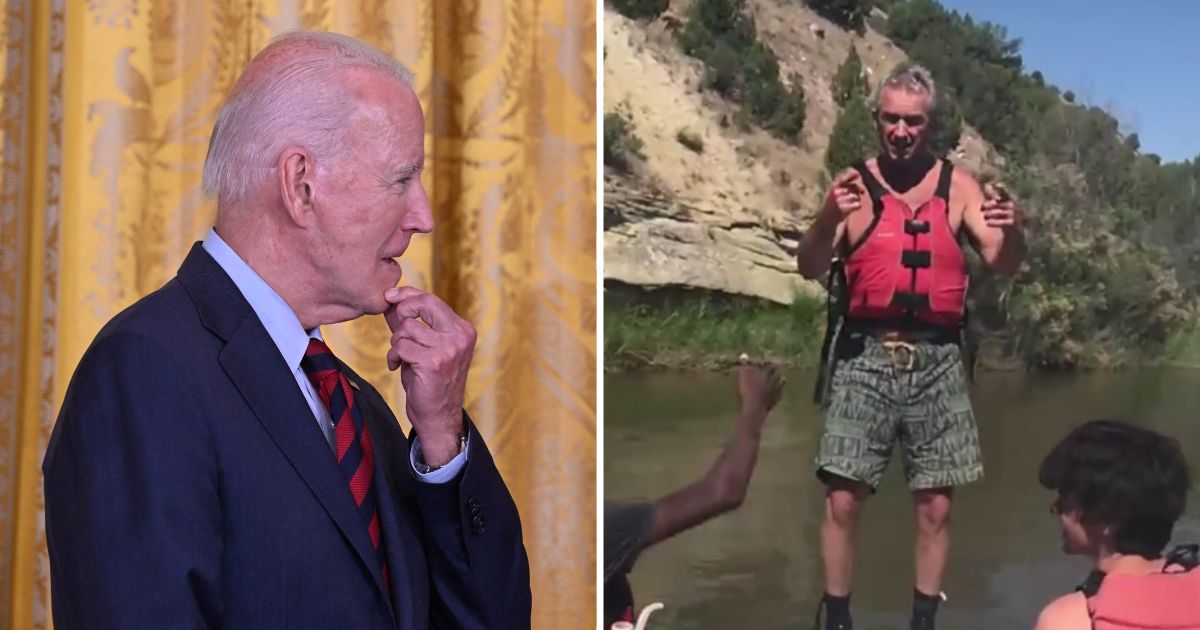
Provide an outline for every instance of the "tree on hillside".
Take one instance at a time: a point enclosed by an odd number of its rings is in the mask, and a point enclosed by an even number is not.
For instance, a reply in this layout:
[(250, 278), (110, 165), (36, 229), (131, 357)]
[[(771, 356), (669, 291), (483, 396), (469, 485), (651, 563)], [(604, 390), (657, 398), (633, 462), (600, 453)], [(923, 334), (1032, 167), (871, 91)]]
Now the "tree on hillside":
[(932, 154), (943, 157), (958, 146), (962, 130), (962, 115), (956, 100), (948, 90), (939, 90), (928, 139), (928, 145)]
[(871, 111), (864, 99), (859, 98), (850, 100), (842, 110), (831, 133), (829, 146), (825, 156), (825, 163), (830, 173), (837, 173), (858, 161), (878, 152), (878, 137)]
[(1140, 148), (1140, 140), (1137, 133), (1132, 133), (1125, 137), (1124, 142), (1125, 146), (1132, 152), (1137, 152)]
[(797, 143), (804, 120), (804, 91), (798, 79), (793, 79), (791, 90), (784, 86), (780, 78), (779, 62), (772, 49), (759, 40), (753, 20), (744, 10), (745, 0), (694, 0), (687, 10), (687, 21), (677, 37), (684, 52), (704, 62), (704, 87), (715, 91), (727, 99), (741, 106), (735, 117), (742, 124), (754, 123), (789, 143)]
[(702, 52), (717, 41), (723, 41), (736, 50), (743, 49), (756, 39), (756, 35), (753, 23), (743, 11), (744, 0), (695, 0), (688, 8), (686, 23), (680, 35), (680, 41), (685, 53), (703, 59)]
[(868, 87), (862, 64), (855, 47), (851, 45), (847, 58), (839, 68), (832, 80), (831, 89), (834, 100), (840, 106), (845, 106), (852, 98), (865, 98), (868, 93)]
[(603, 161), (605, 165), (627, 173), (631, 172), (634, 162), (642, 157), (641, 151), (644, 145), (641, 139), (635, 134), (633, 124), (627, 111), (622, 107), (615, 111), (606, 113), (603, 120), (604, 141), (603, 146)]
[(791, 91), (785, 91), (782, 99), (764, 126), (777, 136), (793, 144), (797, 143), (800, 139), (805, 120), (805, 93), (799, 76), (791, 76)]
[(807, 4), (821, 16), (843, 27), (861, 34), (863, 30), (866, 16), (871, 11), (871, 0), (806, 0)]
[(627, 17), (634, 19), (655, 18), (662, 14), (667, 8), (669, 4), (669, 0), (607, 0), (608, 3), (618, 12)]

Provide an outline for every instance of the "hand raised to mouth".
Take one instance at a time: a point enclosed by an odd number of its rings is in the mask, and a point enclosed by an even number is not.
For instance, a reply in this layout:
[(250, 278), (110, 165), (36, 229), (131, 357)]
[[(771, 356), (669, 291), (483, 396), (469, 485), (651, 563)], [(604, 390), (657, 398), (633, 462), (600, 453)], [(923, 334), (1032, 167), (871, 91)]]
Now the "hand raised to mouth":
[(477, 336), (474, 326), (458, 315), (438, 297), (410, 286), (388, 289), (383, 296), (391, 305), (383, 314), (393, 335), (387, 358), (389, 370), (400, 369), (402, 386), (406, 394), (406, 413), (421, 441), (421, 448), (428, 465), (443, 465), (457, 454), (463, 429), (462, 416), (465, 386)]

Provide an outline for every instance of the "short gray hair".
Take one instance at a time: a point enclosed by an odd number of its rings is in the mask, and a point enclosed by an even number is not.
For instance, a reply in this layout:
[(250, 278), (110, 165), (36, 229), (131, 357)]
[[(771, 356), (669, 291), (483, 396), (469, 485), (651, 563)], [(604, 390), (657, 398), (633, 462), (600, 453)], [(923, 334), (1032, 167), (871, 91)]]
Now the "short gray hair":
[(244, 75), (218, 113), (211, 137), (203, 173), (203, 191), (227, 203), (244, 199), (256, 177), (266, 177), (272, 162), (286, 146), (295, 144), (306, 147), (316, 155), (332, 159), (342, 154), (346, 126), (355, 109), (347, 100), (347, 90), (330, 88), (349, 67), (375, 69), (411, 88), (413, 75), (397, 60), (369, 45), (351, 37), (335, 33), (295, 31), (276, 36), (248, 65), (246, 74), (253, 72), (256, 63), (282, 47), (283, 60), (248, 79)]
[(889, 89), (899, 89), (916, 94), (929, 94), (929, 108), (932, 113), (936, 105), (937, 99), (936, 86), (932, 75), (928, 69), (920, 65), (908, 65), (895, 70), (886, 77), (880, 84), (876, 99), (877, 106), (881, 103), (883, 92)]

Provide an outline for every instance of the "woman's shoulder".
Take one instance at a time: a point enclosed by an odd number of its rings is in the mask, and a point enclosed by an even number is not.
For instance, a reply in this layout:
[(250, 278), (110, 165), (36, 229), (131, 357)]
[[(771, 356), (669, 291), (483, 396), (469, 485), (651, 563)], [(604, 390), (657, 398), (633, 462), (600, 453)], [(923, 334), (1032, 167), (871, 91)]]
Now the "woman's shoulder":
[(1091, 625), (1085, 596), (1079, 592), (1072, 592), (1056, 599), (1044, 607), (1038, 618), (1035, 630), (1089, 630)]

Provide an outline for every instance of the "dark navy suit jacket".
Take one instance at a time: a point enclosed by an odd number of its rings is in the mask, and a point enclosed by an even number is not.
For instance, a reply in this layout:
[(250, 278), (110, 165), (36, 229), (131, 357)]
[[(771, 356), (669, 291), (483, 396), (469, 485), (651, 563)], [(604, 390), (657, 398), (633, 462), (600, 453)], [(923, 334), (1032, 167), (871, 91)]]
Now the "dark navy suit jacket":
[(467, 464), (456, 480), (441, 485), (417, 482), (409, 462), (409, 442), (379, 392), (350, 371), (374, 446), (380, 520), (392, 590), (385, 589), (365, 528), (330, 449), (290, 371), (259, 319), (221, 267), (197, 243), (172, 281), (118, 315), (102, 329), (82, 359), (72, 379), (43, 463), (54, 622), (57, 629), (278, 628), (388, 629), (463, 628), (529, 628), (531, 605), (528, 564), (517, 510), (482, 439), (463, 413), (471, 437)]

